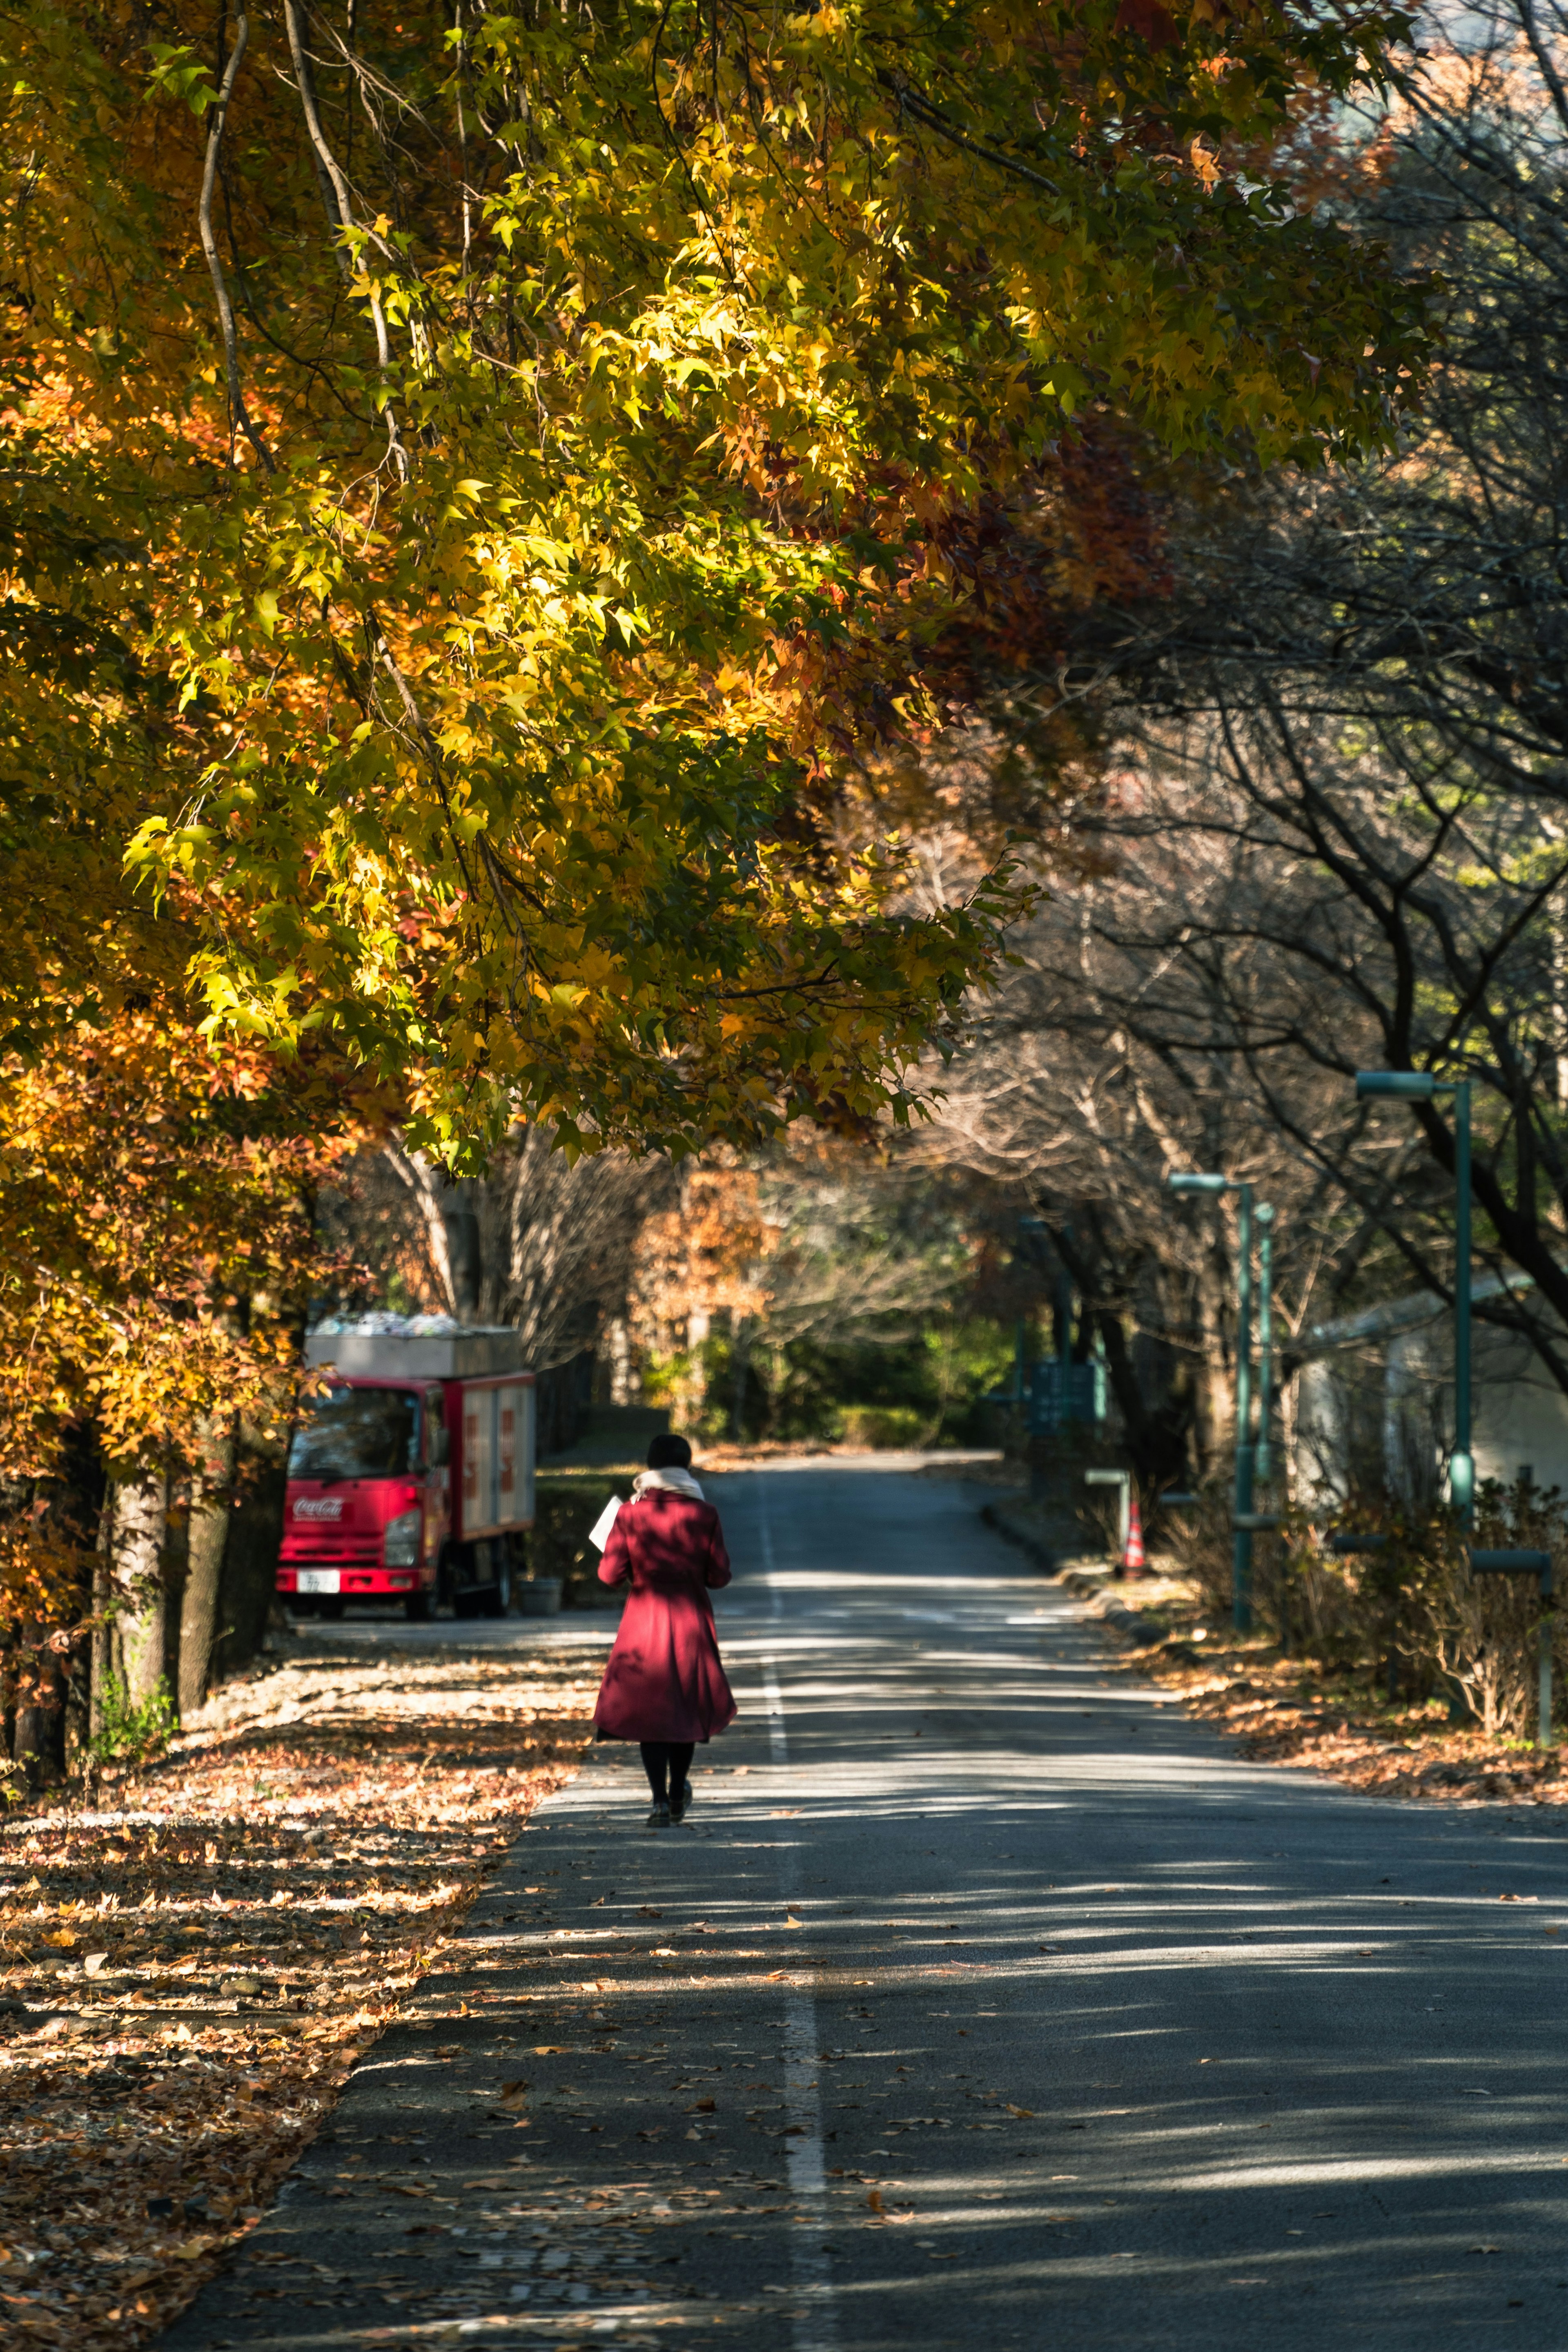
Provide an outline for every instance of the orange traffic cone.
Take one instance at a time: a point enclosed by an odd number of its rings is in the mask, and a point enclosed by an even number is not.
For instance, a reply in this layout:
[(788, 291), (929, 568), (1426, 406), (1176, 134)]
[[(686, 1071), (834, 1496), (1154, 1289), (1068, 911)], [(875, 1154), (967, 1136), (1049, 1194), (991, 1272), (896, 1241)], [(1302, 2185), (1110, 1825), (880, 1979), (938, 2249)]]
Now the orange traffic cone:
[(1139, 1504), (1135, 1496), (1130, 1498), (1128, 1530), (1122, 1563), (1123, 1573), (1127, 1576), (1140, 1575), (1145, 1569), (1145, 1554)]

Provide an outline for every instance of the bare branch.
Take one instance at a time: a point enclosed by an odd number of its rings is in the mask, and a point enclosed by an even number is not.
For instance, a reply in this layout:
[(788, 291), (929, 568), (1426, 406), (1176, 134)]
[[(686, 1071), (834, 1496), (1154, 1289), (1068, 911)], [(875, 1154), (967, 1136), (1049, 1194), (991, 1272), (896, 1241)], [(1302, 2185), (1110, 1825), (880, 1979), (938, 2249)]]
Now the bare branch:
[(234, 43), (215, 102), (210, 110), (199, 214), (201, 238), (213, 282), (223, 341), (230, 416), (231, 463), (235, 432), (243, 431), (267, 472), (276, 471), (274, 460), (249, 414), (242, 389), (235, 318), (213, 223), (213, 202), (218, 177), (221, 147), (228, 109), (248, 42), (248, 21), (243, 6), (237, 13)]

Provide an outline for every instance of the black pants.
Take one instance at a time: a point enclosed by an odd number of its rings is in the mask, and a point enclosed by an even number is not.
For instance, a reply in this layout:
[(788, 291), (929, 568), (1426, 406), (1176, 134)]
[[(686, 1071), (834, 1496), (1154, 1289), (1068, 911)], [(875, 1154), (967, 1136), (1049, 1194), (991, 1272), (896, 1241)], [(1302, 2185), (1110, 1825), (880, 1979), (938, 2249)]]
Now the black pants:
[(644, 1741), (640, 1744), (640, 1753), (655, 1801), (665, 1801), (671, 1787), (678, 1789), (685, 1782), (695, 1749), (695, 1743)]

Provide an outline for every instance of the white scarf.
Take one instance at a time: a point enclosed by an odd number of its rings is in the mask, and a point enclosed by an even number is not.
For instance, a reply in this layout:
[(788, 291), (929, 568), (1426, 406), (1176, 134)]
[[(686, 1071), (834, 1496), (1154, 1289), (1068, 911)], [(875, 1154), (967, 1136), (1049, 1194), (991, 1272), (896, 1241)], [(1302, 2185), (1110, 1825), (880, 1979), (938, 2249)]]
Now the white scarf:
[(701, 1486), (687, 1469), (675, 1467), (664, 1469), (652, 1469), (642, 1472), (633, 1479), (633, 1494), (638, 1497), (650, 1491), (669, 1491), (695, 1500), (706, 1500)]

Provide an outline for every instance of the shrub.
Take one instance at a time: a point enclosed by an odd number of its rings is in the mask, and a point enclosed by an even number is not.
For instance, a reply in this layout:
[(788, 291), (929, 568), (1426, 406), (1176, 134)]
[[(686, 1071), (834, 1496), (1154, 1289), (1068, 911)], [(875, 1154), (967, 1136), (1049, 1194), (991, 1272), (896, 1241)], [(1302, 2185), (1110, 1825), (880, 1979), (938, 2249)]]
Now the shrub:
[[(1175, 1562), (1179, 1573), (1197, 1586), (1206, 1615), (1221, 1622), (1229, 1620), (1232, 1595), (1231, 1501), (1228, 1490), (1209, 1486), (1200, 1491), (1197, 1504), (1168, 1514), (1160, 1522), (1160, 1545)], [(1115, 1503), (1103, 1500), (1084, 1507), (1084, 1517), (1097, 1517), (1104, 1528), (1107, 1550), (1114, 1550)]]
[[(1423, 1697), (1445, 1687), (1475, 1716), (1488, 1738), (1534, 1734), (1542, 1603), (1533, 1577), (1472, 1574), (1467, 1554), (1471, 1548), (1545, 1549), (1554, 1554), (1559, 1576), (1568, 1568), (1568, 1504), (1559, 1493), (1517, 1481), (1509, 1488), (1490, 1481), (1479, 1496), (1472, 1539), (1448, 1507), (1417, 1508), (1353, 1496), (1326, 1529), (1298, 1510), (1283, 1512), (1279, 1536), (1259, 1536), (1255, 1555), (1254, 1607), (1259, 1629), (1332, 1674), (1366, 1671), (1383, 1678), (1389, 1700)], [(1228, 1614), (1231, 1596), (1231, 1531), (1228, 1491), (1208, 1490), (1197, 1508), (1174, 1519), (1166, 1540), (1182, 1572), (1197, 1583), (1207, 1612)], [(1554, 1681), (1568, 1688), (1568, 1624), (1553, 1619)], [(1376, 1549), (1336, 1555), (1325, 1538), (1336, 1532), (1382, 1538)]]
[[(1432, 1593), (1432, 1643), (1440, 1670), (1458, 1687), (1488, 1738), (1535, 1735), (1542, 1601), (1535, 1578), (1521, 1575), (1473, 1577), (1458, 1560)], [(1568, 1507), (1557, 1488), (1545, 1491), (1518, 1479), (1508, 1488), (1488, 1481), (1479, 1492), (1475, 1519), (1475, 1542), (1479, 1548), (1544, 1549), (1553, 1555), (1555, 1586), (1568, 1563)], [(1560, 1693), (1568, 1655), (1568, 1627), (1552, 1612), (1553, 1681)]]
[(625, 1496), (630, 1486), (626, 1478), (576, 1475), (540, 1475), (536, 1483), (534, 1524), (527, 1541), (529, 1575), (561, 1579), (564, 1603), (569, 1606), (615, 1606), (624, 1597), (622, 1591), (599, 1585), (597, 1571), (601, 1554), (588, 1542), (589, 1533), (612, 1495)]
[(165, 1679), (161, 1676), (155, 1689), (144, 1700), (132, 1705), (128, 1686), (112, 1675), (106, 1676), (97, 1700), (100, 1728), (87, 1745), (87, 1753), (99, 1766), (114, 1762), (145, 1763), (162, 1752), (178, 1723), (173, 1700)]
[(840, 1441), (848, 1444), (877, 1448), (906, 1448), (919, 1445), (931, 1430), (931, 1415), (914, 1407), (854, 1405), (843, 1408), (838, 1416)]

